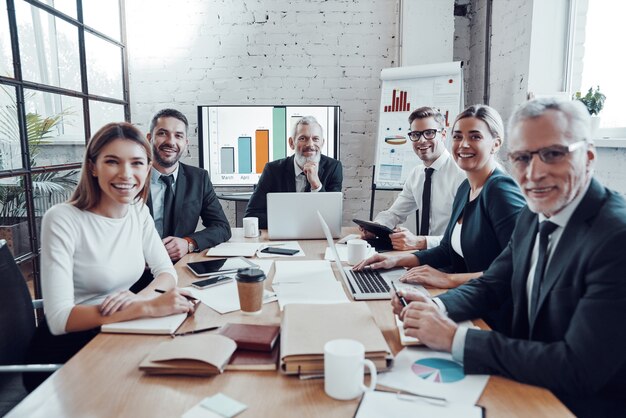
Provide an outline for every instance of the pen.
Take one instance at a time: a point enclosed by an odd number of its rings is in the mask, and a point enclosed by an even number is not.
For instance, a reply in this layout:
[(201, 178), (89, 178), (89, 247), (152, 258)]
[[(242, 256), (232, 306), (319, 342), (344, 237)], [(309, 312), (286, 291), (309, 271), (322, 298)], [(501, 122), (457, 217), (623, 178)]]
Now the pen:
[(174, 337), (178, 336), (182, 336), (199, 333), (206, 332), (218, 329), (221, 327), (219, 326), (213, 326), (211, 327), (203, 328), (185, 332), (179, 333), (172, 333), (171, 336)]
[[(193, 296), (183, 295), (187, 300), (193, 301), (195, 302), (199, 300)], [(155, 292), (163, 294), (164, 293), (166, 293), (166, 291), (161, 289), (154, 289)]]
[(405, 307), (408, 305), (405, 299), (400, 292), (396, 287), (394, 282), (392, 280), (391, 285), (393, 289), (400, 301), (403, 306)]

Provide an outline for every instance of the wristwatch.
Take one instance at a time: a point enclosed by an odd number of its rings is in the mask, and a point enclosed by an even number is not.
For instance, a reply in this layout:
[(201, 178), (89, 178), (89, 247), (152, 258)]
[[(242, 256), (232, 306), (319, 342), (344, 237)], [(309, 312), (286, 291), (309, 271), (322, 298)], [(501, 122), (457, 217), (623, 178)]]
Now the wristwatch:
[(196, 244), (194, 240), (188, 237), (184, 237), (188, 244), (188, 253), (190, 253), (195, 252), (197, 248)]

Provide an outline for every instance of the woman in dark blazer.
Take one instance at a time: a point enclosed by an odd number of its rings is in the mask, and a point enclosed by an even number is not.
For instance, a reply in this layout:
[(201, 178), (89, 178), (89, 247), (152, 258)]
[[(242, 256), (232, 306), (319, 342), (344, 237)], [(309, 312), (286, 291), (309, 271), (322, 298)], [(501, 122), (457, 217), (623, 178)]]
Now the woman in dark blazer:
[(455, 198), (449, 223), (439, 246), (410, 254), (391, 256), (377, 254), (357, 265), (356, 270), (370, 264), (372, 268), (389, 268), (400, 266), (412, 268), (400, 279), (405, 282), (422, 284), (438, 288), (452, 288), (481, 275), (506, 246), (512, 233), (519, 213), (525, 202), (519, 188), (512, 178), (500, 168), (496, 155), (502, 144), (504, 127), (500, 116), (493, 108), (483, 105), (473, 105), (464, 110), (456, 119), (452, 129), (452, 153), (456, 162), (467, 174), (467, 179), (460, 185)]

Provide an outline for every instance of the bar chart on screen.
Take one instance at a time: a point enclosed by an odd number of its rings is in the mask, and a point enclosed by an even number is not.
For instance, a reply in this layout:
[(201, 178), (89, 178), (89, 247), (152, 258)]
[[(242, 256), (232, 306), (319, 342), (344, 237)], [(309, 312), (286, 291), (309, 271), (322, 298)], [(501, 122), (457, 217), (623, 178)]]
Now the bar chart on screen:
[(339, 106), (305, 106), (217, 105), (215, 106), (199, 106), (199, 117), (200, 123), (199, 132), (200, 166), (209, 172), (212, 183), (216, 185), (256, 185), (266, 163), (291, 156), (294, 152), (289, 145), (289, 139), (297, 122), (304, 116), (313, 116), (320, 124), (325, 141), (321, 148), (321, 153), (335, 158), (338, 152), (339, 122)]

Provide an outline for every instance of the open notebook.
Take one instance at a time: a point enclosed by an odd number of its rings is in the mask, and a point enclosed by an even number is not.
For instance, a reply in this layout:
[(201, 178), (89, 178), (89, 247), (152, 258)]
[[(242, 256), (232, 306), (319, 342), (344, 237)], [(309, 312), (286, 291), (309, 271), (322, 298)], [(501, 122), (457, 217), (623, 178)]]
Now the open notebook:
[(120, 333), (143, 334), (171, 334), (175, 332), (185, 320), (187, 317), (187, 313), (181, 313), (164, 317), (152, 318), (144, 318), (102, 325), (101, 332), (108, 333)]

